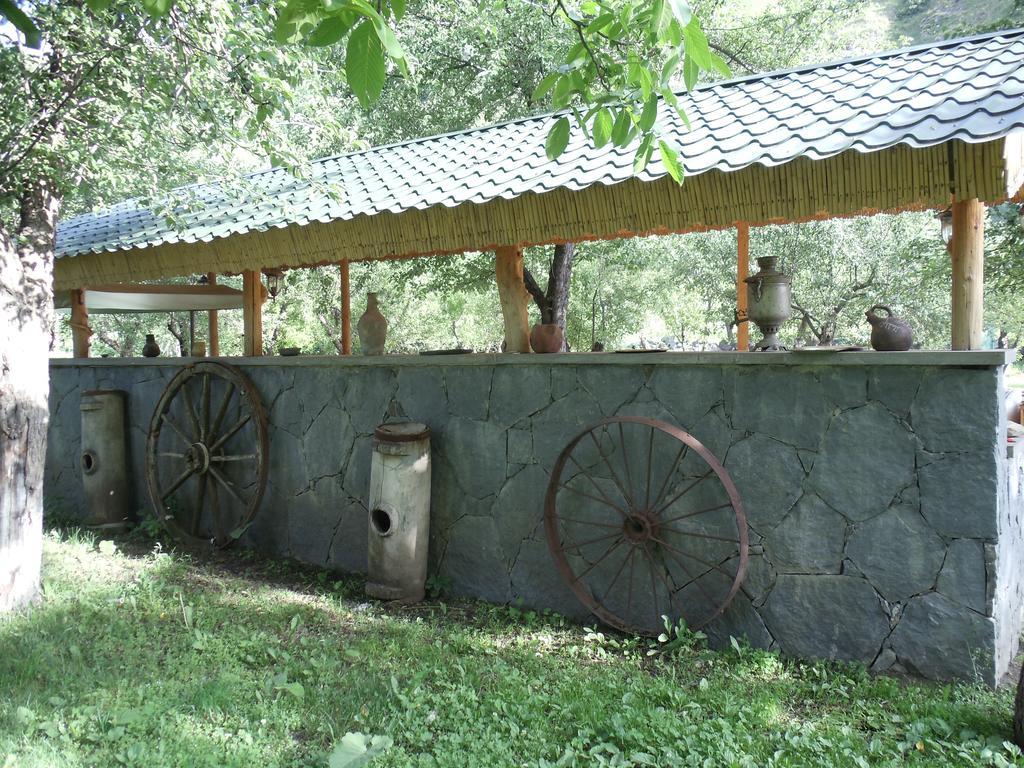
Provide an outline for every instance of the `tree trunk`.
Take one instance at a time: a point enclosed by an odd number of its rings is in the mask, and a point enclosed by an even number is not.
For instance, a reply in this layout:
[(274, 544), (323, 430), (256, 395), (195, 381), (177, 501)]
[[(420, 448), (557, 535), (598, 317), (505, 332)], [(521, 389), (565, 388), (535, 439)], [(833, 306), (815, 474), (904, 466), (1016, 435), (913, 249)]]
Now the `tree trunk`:
[(574, 253), (574, 243), (556, 244), (550, 268), (546, 291), (542, 291), (532, 274), (524, 267), (524, 284), (539, 309), (542, 324), (557, 324), (563, 331), (563, 351), (567, 351), (567, 340), (564, 335), (569, 298), (569, 293)]
[(52, 291), (53, 249), (59, 199), (48, 184), (40, 181), (22, 195), (20, 221), (16, 239), (0, 227), (0, 328), (5, 329), (0, 335), (0, 613), (8, 612), (35, 599), (39, 591), (42, 544), (43, 483), (48, 419), (48, 355), (53, 302)]

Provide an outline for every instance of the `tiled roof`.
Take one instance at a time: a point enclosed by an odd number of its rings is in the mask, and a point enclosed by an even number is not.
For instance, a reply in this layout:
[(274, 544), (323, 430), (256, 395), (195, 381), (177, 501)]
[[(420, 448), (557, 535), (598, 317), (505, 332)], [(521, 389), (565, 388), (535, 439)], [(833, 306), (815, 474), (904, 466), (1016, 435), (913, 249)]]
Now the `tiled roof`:
[[(680, 102), (692, 122), (690, 131), (666, 104), (659, 115), (660, 126), (679, 147), (688, 177), (714, 170), (731, 172), (755, 164), (774, 167), (804, 156), (817, 161), (850, 150), (871, 152), (899, 145), (926, 147), (957, 139), (970, 143), (994, 140), (1024, 127), (1024, 30), (1013, 30), (708, 85), (680, 95)], [(442, 206), (452, 207), (562, 188), (575, 191), (596, 184), (612, 185), (632, 178), (633, 148), (594, 148), (575, 127), (566, 152), (554, 163), (545, 157), (545, 137), (555, 116), (550, 114), (313, 161), (310, 180), (299, 180), (281, 168), (248, 175), (246, 185), (198, 184), (186, 189), (200, 204), (177, 216), (174, 223), (129, 201), (105, 210), (59, 223), (57, 257), (186, 242), (208, 241), (246, 232)], [(656, 156), (638, 178), (647, 181), (668, 175)]]

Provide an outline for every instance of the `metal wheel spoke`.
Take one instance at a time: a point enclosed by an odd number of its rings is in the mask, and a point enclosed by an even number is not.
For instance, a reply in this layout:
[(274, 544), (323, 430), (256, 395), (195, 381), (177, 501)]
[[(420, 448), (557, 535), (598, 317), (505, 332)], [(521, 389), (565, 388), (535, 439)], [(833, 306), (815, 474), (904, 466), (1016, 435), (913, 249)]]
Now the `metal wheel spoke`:
[(209, 466), (209, 472), (238, 502), (244, 506), (247, 503), (237, 489), (234, 483), (227, 478), (215, 467)]
[(718, 571), (727, 577), (731, 580), (735, 578), (734, 574), (730, 574), (719, 565), (703, 559), (692, 554), (684, 552), (674, 547), (663, 540), (653, 536), (652, 539), (661, 545), (669, 551), (677, 554), (681, 557), (686, 557), (710, 568)]
[(690, 518), (706, 513), (732, 507), (731, 501), (713, 507), (709, 507), (689, 513), (684, 514), (661, 522), (663, 526), (671, 523)]
[(560, 520), (564, 522), (576, 523), (584, 525), (588, 525), (597, 527), (615, 529), (621, 531), (623, 526), (620, 524), (601, 523), (575, 518), (571, 518), (561, 515)]
[[(674, 596), (677, 590), (673, 586), (669, 579), (669, 575), (666, 568), (658, 568), (658, 574), (666, 587), (666, 591), (669, 602), (669, 611), (675, 608)], [(653, 554), (645, 544), (643, 548), (653, 569), (656, 566)], [(674, 621), (677, 617), (675, 616), (669, 616)]]
[(161, 500), (165, 500), (170, 495), (176, 491), (185, 481), (194, 474), (195, 470), (190, 468), (184, 471), (169, 487), (162, 492)]
[(654, 514), (659, 515), (674, 504), (700, 483), (709, 477), (714, 471), (710, 469), (705, 473), (685, 488), (670, 501), (658, 509)]
[(619, 539), (596, 561), (579, 574), (574, 577), (574, 582), (578, 582), (585, 576), (588, 574), (609, 556), (623, 543), (624, 539)]
[(654, 428), (649, 428), (649, 439), (647, 461), (647, 468), (645, 492), (645, 507), (650, 508), (651, 477), (653, 464), (653, 447), (655, 432)]
[(695, 577), (688, 567), (677, 556), (673, 554), (671, 550), (668, 550), (670, 555), (673, 559), (683, 570), (689, 580), (681, 589), (690, 584), (695, 584), (699, 590), (704, 596), (713, 608), (716, 602), (708, 592), (700, 580), (700, 576), (706, 575), (702, 573), (699, 577)]
[(654, 565), (653, 558), (647, 549), (646, 545), (642, 545), (642, 549), (645, 557), (648, 563), (651, 586), (651, 591), (655, 612), (655, 627), (659, 624), (661, 617), (658, 600), (657, 591), (654, 573)]
[[(617, 505), (612, 502), (590, 474), (585, 471), (581, 465), (577, 462), (575, 458), (569, 455), (569, 460), (578, 467), (581, 473), (587, 478), (602, 497), (607, 504), (617, 510), (623, 518), (627, 518), (627, 513)], [(574, 491), (577, 489), (569, 489)], [(577, 492), (582, 494), (582, 492), (578, 491)]]
[(669, 471), (665, 477), (654, 502), (649, 504), (647, 508), (657, 508), (664, 497), (665, 492), (667, 491), (670, 480), (689, 448), (688, 444), (683, 443), (677, 454), (675, 459)]
[(622, 561), (612, 580), (607, 587), (600, 601), (603, 604), (606, 600), (615, 584), (625, 568), (627, 561), (631, 561), (636, 552), (636, 547), (630, 547), (629, 553)]
[(211, 452), (215, 451), (219, 448), (250, 421), (251, 417), (247, 414), (232, 427), (214, 442), (210, 447)]
[(631, 496), (626, 491), (618, 475), (615, 471), (609, 459), (602, 450), (599, 443), (591, 431), (589, 435), (602, 459), (608, 468), (612, 476), (613, 481), (622, 495), (624, 500), (629, 508), (633, 509), (633, 504)]
[(585, 546), (612, 538), (622, 536), (621, 528), (616, 532), (578, 543), (571, 543), (571, 546), (578, 550)]
[(633, 491), (636, 490), (633, 484), (630, 467), (628, 452), (624, 436), (624, 430), (621, 420), (618, 424), (618, 429), (620, 440), (620, 444), (625, 472), (627, 487), (629, 489), (630, 495), (626, 498), (629, 500), (631, 508), (635, 509), (636, 506), (633, 500), (632, 495)]
[(666, 530), (672, 533), (684, 536), (691, 536), (699, 538), (736, 544), (740, 544), (737, 538), (729, 538), (693, 531), (685, 531), (668, 528), (662, 524), (661, 530)]
[(613, 508), (624, 518), (626, 514), (622, 509), (607, 499), (607, 496), (599, 498), (593, 495), (567, 485), (560, 485), (560, 487), (589, 499)]

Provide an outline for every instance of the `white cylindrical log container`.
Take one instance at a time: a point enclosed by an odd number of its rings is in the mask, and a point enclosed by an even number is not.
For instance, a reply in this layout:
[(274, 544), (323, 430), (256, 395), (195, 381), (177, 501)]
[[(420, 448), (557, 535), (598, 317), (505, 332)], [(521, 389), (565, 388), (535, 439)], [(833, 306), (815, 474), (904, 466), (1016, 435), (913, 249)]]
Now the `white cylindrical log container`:
[(431, 470), (429, 428), (420, 423), (405, 422), (380, 425), (375, 431), (371, 467), (369, 502), (368, 566), (367, 595), (392, 600), (418, 601), (424, 597), (428, 554)]
[(81, 418), (81, 443), (80, 466), (88, 512), (85, 526), (93, 528), (117, 531), (128, 527), (131, 511), (127, 456), (126, 393), (120, 390), (90, 390), (82, 393), (80, 402)]

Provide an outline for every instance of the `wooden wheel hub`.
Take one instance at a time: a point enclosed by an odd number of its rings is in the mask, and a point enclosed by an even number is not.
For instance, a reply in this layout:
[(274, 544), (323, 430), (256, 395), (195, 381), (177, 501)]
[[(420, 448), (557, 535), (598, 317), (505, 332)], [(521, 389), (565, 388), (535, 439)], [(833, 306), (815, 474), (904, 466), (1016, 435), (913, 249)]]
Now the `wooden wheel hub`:
[(195, 442), (187, 448), (184, 454), (184, 460), (186, 467), (197, 473), (202, 474), (208, 471), (210, 464), (210, 454), (209, 450), (205, 444), (201, 442)]

